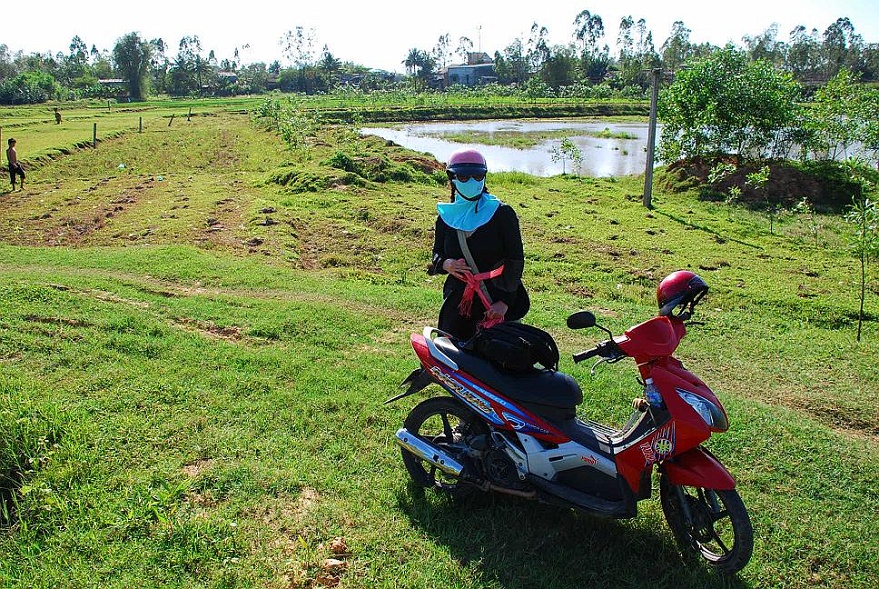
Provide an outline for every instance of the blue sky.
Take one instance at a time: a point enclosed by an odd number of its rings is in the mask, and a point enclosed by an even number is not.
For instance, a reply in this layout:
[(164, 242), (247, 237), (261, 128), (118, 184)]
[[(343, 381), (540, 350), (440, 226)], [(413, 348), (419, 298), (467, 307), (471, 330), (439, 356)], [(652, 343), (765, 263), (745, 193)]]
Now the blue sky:
[(282, 60), (279, 42), (285, 32), (299, 26), (314, 32), (317, 53), (326, 45), (337, 58), (380, 69), (403, 71), (402, 62), (411, 48), (431, 50), (441, 35), (449, 34), (454, 46), (462, 35), (469, 38), (477, 48), (492, 54), (519, 37), (526, 40), (533, 22), (548, 29), (550, 42), (562, 44), (572, 41), (574, 17), (584, 9), (602, 18), (606, 32), (604, 41), (614, 49), (619, 21), (626, 16), (645, 20), (657, 47), (668, 37), (674, 22), (680, 20), (691, 30), (691, 41), (722, 45), (730, 41), (740, 46), (743, 36), (758, 36), (774, 23), (778, 24), (778, 40), (788, 41), (790, 30), (799, 25), (822, 32), (839, 17), (848, 17), (866, 42), (879, 42), (879, 13), (873, 0), (740, 0), (723, 3), (689, 0), (666, 2), (641, 0), (617, 1), (546, 0), (537, 2), (502, 0), (444, 0), (428, 3), (399, 0), (318, 0), (278, 2), (274, 0), (214, 1), (159, 0), (130, 4), (115, 0), (90, 0), (83, 2), (44, 0), (38, 7), (25, 8), (15, 19), (4, 9), (4, 25), (0, 31), (0, 44), (6, 44), (11, 51), (66, 53), (73, 35), (79, 35), (87, 45), (110, 50), (120, 36), (134, 30), (146, 39), (163, 38), (174, 56), (181, 37), (198, 35), (205, 51), (213, 49), (218, 59), (231, 58), (237, 48), (244, 62)]

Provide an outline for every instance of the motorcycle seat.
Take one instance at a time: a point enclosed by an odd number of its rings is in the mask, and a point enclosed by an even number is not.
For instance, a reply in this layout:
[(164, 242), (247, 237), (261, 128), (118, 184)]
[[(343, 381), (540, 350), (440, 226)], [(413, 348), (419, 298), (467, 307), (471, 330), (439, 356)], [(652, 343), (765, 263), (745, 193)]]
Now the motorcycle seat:
[(583, 395), (578, 383), (570, 376), (561, 372), (542, 369), (536, 369), (525, 372), (515, 372), (500, 370), (491, 363), (469, 351), (462, 349), (448, 337), (438, 337), (433, 340), (437, 348), (457, 364), (460, 371), (465, 372), (510, 399), (525, 403), (529, 403), (558, 408), (572, 408), (582, 403)]

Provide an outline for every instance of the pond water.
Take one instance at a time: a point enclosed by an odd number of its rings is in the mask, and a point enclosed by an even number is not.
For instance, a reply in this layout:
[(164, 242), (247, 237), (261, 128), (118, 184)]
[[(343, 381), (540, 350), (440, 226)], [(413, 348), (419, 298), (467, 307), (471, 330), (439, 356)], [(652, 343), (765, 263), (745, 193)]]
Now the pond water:
[[(544, 177), (556, 175), (566, 172), (595, 177), (614, 177), (643, 174), (646, 168), (648, 128), (647, 123), (613, 123), (605, 121), (567, 120), (483, 120), (471, 121), (416, 123), (389, 127), (366, 127), (361, 129), (362, 134), (376, 135), (410, 149), (431, 154), (439, 161), (446, 162), (453, 152), (463, 148), (476, 148), (486, 157), (490, 171), (517, 171)], [(450, 141), (444, 137), (450, 134), (471, 131), (484, 133), (490, 137), (497, 132), (518, 132), (523, 133), (559, 130), (569, 132), (566, 137), (578, 147), (583, 157), (580, 167), (570, 161), (554, 163), (551, 150), (561, 144), (562, 138), (543, 141), (528, 149), (521, 149), (474, 143), (469, 144)], [(605, 130), (614, 136), (608, 138), (592, 136)], [(625, 134), (625, 138), (616, 138), (616, 134)], [(657, 139), (662, 128), (657, 127)]]

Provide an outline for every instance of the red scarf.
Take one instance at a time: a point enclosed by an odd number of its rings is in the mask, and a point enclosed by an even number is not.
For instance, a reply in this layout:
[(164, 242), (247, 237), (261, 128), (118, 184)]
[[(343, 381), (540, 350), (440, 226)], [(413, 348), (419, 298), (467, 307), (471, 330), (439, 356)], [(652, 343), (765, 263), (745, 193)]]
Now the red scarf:
[[(459, 311), (463, 317), (470, 317), (472, 310), (472, 303), (474, 294), (478, 295), (486, 310), (490, 308), (491, 302), (479, 284), (485, 280), (496, 278), (502, 274), (504, 267), (503, 265), (493, 270), (475, 275), (469, 272), (464, 274), (465, 289), (459, 304)], [(479, 323), (479, 327), (488, 328), (501, 322), (505, 319), (501, 318), (484, 319)]]

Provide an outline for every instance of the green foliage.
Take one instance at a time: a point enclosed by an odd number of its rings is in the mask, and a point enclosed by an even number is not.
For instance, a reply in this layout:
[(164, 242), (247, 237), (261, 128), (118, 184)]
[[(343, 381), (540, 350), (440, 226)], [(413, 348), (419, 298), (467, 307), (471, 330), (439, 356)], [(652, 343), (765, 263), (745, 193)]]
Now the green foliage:
[(582, 164), (583, 158), (583, 154), (577, 145), (567, 137), (562, 139), (559, 145), (552, 146), (551, 155), (551, 159), (555, 162), (562, 161), (562, 174), (566, 173), (565, 168), (566, 162), (570, 161), (578, 166)]
[(148, 75), (152, 53), (152, 46), (146, 41), (141, 39), (136, 32), (131, 32), (119, 39), (113, 49), (113, 58), (123, 77), (128, 82), (129, 94), (132, 100), (142, 100), (146, 95), (144, 84)]
[(8, 104), (15, 105), (41, 103), (58, 98), (62, 95), (62, 88), (50, 74), (40, 71), (32, 70), (8, 79), (0, 81), (0, 104)]
[[(52, 492), (39, 478), (39, 473), (47, 466), (58, 449), (63, 436), (63, 428), (56, 410), (51, 404), (35, 402), (27, 397), (25, 384), (11, 375), (0, 376), (0, 454), (0, 531), (18, 521), (57, 507), (63, 498)], [(22, 499), (28, 499), (22, 506)], [(24, 291), (20, 291), (23, 296), (27, 296)]]
[(852, 200), (852, 204), (845, 215), (845, 220), (852, 225), (853, 230), (850, 236), (850, 244), (860, 264), (859, 297), (860, 302), (857, 333), (857, 341), (861, 341), (862, 329), (865, 313), (865, 303), (868, 278), (867, 268), (870, 261), (879, 258), (879, 206), (866, 195), (874, 185), (869, 176), (875, 177), (876, 173), (867, 173), (863, 165), (852, 164), (850, 168), (852, 177), (861, 189), (860, 194), (855, 195)]
[(255, 110), (253, 115), (259, 124), (265, 128), (279, 133), (289, 147), (295, 150), (303, 150), (308, 147), (309, 142), (315, 135), (320, 125), (318, 113), (314, 110), (306, 110), (301, 107), (301, 102), (295, 97), (288, 97), (284, 99), (270, 98), (265, 98)]
[(790, 75), (777, 70), (764, 61), (750, 62), (747, 55), (729, 47), (689, 64), (689, 68), (678, 72), (673, 83), (661, 91), (657, 114), (663, 123), (658, 153), (661, 161), (672, 162), (682, 159), (710, 157), (730, 153), (745, 158), (758, 158), (774, 153), (776, 142), (782, 131), (794, 125), (797, 114), (797, 100), (800, 94), (799, 86)]
[(853, 156), (852, 149), (858, 144), (875, 153), (879, 150), (879, 121), (877, 114), (879, 110), (879, 90), (860, 83), (855, 74), (844, 69), (824, 86), (816, 90), (803, 125), (805, 136), (803, 140), (803, 149), (815, 158), (835, 160)]

